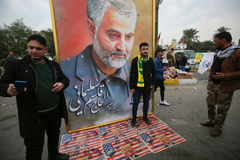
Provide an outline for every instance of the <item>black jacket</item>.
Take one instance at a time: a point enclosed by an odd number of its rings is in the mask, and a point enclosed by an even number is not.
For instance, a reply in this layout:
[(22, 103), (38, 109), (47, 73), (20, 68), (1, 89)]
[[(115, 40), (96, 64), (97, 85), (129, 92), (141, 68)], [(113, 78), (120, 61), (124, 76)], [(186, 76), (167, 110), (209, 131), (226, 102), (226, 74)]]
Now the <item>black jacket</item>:
[[(27, 81), (27, 91), (20, 93), (16, 96), (18, 111), (18, 115), (20, 130), (20, 135), (24, 138), (30, 138), (36, 136), (40, 133), (41, 129), (36, 102), (36, 75), (31, 61), (30, 56), (26, 56), (21, 60), (16, 60), (11, 62), (9, 66), (0, 80), (0, 96), (11, 97), (7, 94), (8, 84), (15, 83), (15, 80)], [(64, 85), (64, 90), (69, 84), (69, 80), (63, 73), (58, 63), (53, 61), (51, 61), (45, 58), (46, 63), (48, 64), (53, 76), (54, 82), (62, 82)], [(66, 124), (68, 124), (68, 120), (66, 104), (64, 95), (62, 90), (60, 93), (60, 102), (59, 106), (61, 109), (62, 117), (64, 117)]]
[(185, 56), (181, 57), (179, 64), (181, 66), (186, 66), (187, 62), (187, 58), (188, 57)]
[[(144, 84), (144, 88), (150, 88), (150, 86), (155, 84), (156, 71), (155, 66), (155, 65), (152, 58), (150, 57), (149, 61), (145, 62), (143, 62), (143, 72)], [(141, 87), (137, 87), (138, 77), (138, 64), (137, 66), (138, 61), (138, 57), (137, 57), (132, 60), (130, 75), (130, 90), (133, 89), (141, 90), (143, 88)]]

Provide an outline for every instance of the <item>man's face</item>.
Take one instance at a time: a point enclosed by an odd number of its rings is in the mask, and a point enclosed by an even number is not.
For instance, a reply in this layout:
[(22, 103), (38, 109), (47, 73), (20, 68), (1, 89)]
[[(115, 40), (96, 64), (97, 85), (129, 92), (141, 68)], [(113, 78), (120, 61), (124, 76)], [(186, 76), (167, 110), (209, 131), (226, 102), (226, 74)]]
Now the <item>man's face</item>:
[(45, 47), (37, 41), (33, 40), (32, 40), (28, 42), (27, 46), (29, 55), (30, 55), (32, 61), (34, 61), (40, 63), (44, 61), (44, 56), (47, 52), (47, 47)]
[(128, 157), (133, 155), (134, 154), (134, 150), (133, 149), (130, 145), (126, 147), (121, 149), (122, 153), (123, 153)]
[(122, 133), (121, 129), (117, 128), (119, 129), (112, 130), (113, 135), (116, 137), (123, 135), (122, 134)]
[(12, 58), (14, 56), (13, 52), (9, 52), (9, 54)]
[(162, 52), (164, 51), (160, 51), (159, 53), (158, 51), (159, 56), (161, 56), (162, 57), (164, 53)]
[(122, 15), (115, 10), (113, 9), (109, 9), (106, 11), (98, 30), (94, 37), (93, 44), (94, 49), (103, 63), (112, 68), (119, 68), (123, 66), (129, 58), (130, 56), (134, 40), (134, 34), (136, 19), (132, 16), (126, 16)]
[(81, 146), (87, 144), (88, 140), (87, 142), (87, 137), (85, 135), (84, 137), (80, 137), (78, 140), (78, 145)]
[(214, 44), (217, 49), (219, 50), (223, 49), (223, 47), (222, 40), (217, 38), (215, 38), (215, 44)]
[(170, 140), (164, 135), (160, 136), (158, 138), (159, 141), (164, 143), (165, 144), (171, 143), (170, 142)]
[(148, 55), (148, 48), (150, 47), (146, 46), (142, 46), (140, 50), (140, 52), (142, 56), (143, 57), (147, 57)]

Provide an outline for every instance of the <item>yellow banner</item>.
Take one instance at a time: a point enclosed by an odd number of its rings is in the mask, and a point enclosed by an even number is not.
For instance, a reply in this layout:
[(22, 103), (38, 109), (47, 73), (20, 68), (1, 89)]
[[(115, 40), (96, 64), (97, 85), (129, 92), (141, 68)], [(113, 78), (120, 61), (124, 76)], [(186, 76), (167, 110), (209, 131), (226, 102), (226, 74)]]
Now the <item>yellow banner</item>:
[(195, 62), (200, 62), (203, 55), (203, 53), (196, 53), (195, 60)]

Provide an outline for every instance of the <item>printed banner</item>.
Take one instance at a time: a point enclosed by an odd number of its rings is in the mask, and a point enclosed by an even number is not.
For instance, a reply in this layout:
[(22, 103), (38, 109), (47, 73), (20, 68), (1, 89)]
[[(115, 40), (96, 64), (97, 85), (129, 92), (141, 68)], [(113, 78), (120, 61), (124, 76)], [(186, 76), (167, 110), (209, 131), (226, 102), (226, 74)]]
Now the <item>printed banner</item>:
[(168, 148), (185, 141), (185, 139), (178, 134), (167, 126), (163, 126), (165, 127), (155, 129), (150, 131), (140, 133), (139, 135), (141, 138), (149, 147), (152, 151), (154, 153), (156, 153), (163, 150)]
[(59, 151), (63, 153), (71, 153), (76, 151), (80, 149), (87, 148), (88, 148), (91, 146), (100, 146), (101, 144), (100, 132), (99, 132), (98, 128), (92, 128), (94, 129), (86, 130), (69, 134), (63, 135), (62, 138), (60, 146), (60, 150)]
[(137, 135), (132, 135), (134, 136), (126, 136), (126, 137), (112, 142), (104, 143), (102, 146), (104, 152), (107, 158), (107, 160), (123, 160), (127, 159), (130, 160), (138, 158), (148, 153), (151, 153), (151, 151), (148, 147)]
[[(153, 115), (148, 117), (152, 124), (146, 128), (146, 124), (142, 122), (142, 119), (138, 118), (137, 120), (140, 124), (140, 126), (133, 129), (126, 120), (118, 123), (110, 124), (109, 125), (91, 129), (64, 135), (62, 137), (60, 148), (60, 152), (69, 154), (71, 160), (82, 160), (93, 159), (100, 160), (121, 159), (128, 160), (135, 159), (151, 152), (156, 153), (163, 150), (180, 143), (186, 140), (166, 125), (166, 124), (159, 119)], [(138, 131), (138, 133), (134, 131)]]
[[(57, 58), (64, 73), (70, 80), (70, 86), (64, 90), (67, 105), (69, 121), (68, 128), (70, 132), (79, 130), (84, 128), (97, 126), (115, 121), (121, 121), (132, 117), (132, 95), (129, 88), (130, 64), (133, 58), (140, 54), (139, 49), (139, 44), (146, 41), (149, 45), (149, 56), (152, 57), (154, 48), (153, 33), (154, 22), (153, 17), (153, 4), (156, 2), (152, 0), (139, 1), (135, 0), (116, 0), (112, 1), (102, 0), (73, 0), (69, 1), (63, 0), (51, 0), (52, 13), (55, 39), (57, 49)], [(142, 114), (142, 102), (138, 110), (138, 115)], [(150, 106), (149, 111), (153, 112)], [(153, 106), (150, 99), (150, 105)]]
[[(145, 132), (158, 128), (162, 128), (160, 127), (168, 125), (153, 115), (149, 115), (148, 118), (151, 123), (152, 124), (148, 125), (143, 121), (142, 117), (139, 117), (138, 116), (137, 121), (140, 125), (133, 128), (139, 133)], [(131, 124), (131, 120), (127, 121)]]
[(136, 133), (132, 127), (126, 122), (128, 121), (122, 121), (122, 122), (111, 124), (104, 126), (98, 128), (100, 132), (101, 138), (102, 143), (104, 143), (118, 140), (124, 138), (129, 137), (133, 135), (136, 135)]
[(208, 53), (203, 53), (203, 56), (199, 65), (198, 72), (198, 73), (203, 74), (206, 70), (207, 72), (207, 68), (208, 69), (212, 66), (214, 54)]

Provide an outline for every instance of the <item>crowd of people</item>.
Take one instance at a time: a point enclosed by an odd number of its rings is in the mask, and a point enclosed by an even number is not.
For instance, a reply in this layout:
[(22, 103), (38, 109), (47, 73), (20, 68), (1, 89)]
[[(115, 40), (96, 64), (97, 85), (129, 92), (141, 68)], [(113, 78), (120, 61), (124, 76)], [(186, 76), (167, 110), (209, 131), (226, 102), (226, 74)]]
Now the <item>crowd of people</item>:
[(185, 67), (187, 64), (187, 58), (184, 54), (183, 52), (174, 52), (174, 50), (175, 49), (171, 48), (171, 52), (168, 52), (166, 57), (168, 61), (168, 67), (174, 67), (181, 70), (181, 71), (185, 71)]
[[(49, 159), (68, 159), (70, 155), (58, 153), (58, 147), (61, 122), (61, 118), (64, 117), (67, 125), (68, 123), (67, 109), (63, 91), (69, 84), (69, 79), (65, 76), (57, 62), (51, 61), (46, 58), (47, 48), (45, 38), (39, 35), (34, 34), (28, 38), (27, 43), (28, 51), (29, 55), (24, 56), (22, 60), (15, 60), (13, 53), (11, 51), (8, 57), (11, 62), (7, 65), (6, 70), (0, 81), (0, 96), (10, 97), (17, 96), (17, 101), (20, 131), (21, 136), (24, 138), (24, 143), (26, 146), (26, 159), (37, 159), (41, 157), (44, 141), (44, 136), (46, 131), (48, 138), (48, 143)], [(222, 32), (215, 36), (215, 45), (217, 50), (209, 77), (207, 100), (208, 110), (208, 121), (200, 124), (204, 126), (213, 126), (215, 127), (210, 134), (213, 136), (218, 136), (222, 133), (223, 125), (230, 107), (234, 91), (240, 89), (240, 47), (231, 43), (231, 35), (227, 32)], [(140, 126), (136, 120), (138, 107), (141, 95), (143, 95), (143, 121), (150, 126), (151, 122), (147, 116), (152, 89), (155, 85), (155, 92), (159, 85), (161, 99), (160, 104), (169, 106), (169, 104), (164, 98), (164, 92), (165, 88), (164, 83), (163, 72), (167, 68), (163, 67), (162, 58), (164, 49), (159, 48), (155, 51), (156, 55), (155, 62), (148, 54), (149, 44), (145, 42), (140, 44), (139, 48), (140, 54), (133, 58), (130, 73), (130, 90), (133, 95), (132, 114), (132, 127)], [(23, 92), (19, 92), (13, 81), (25, 79), (27, 84)], [(184, 57), (182, 53), (179, 57)], [(179, 63), (180, 67), (183, 65)], [(217, 110), (215, 107), (217, 104)]]

